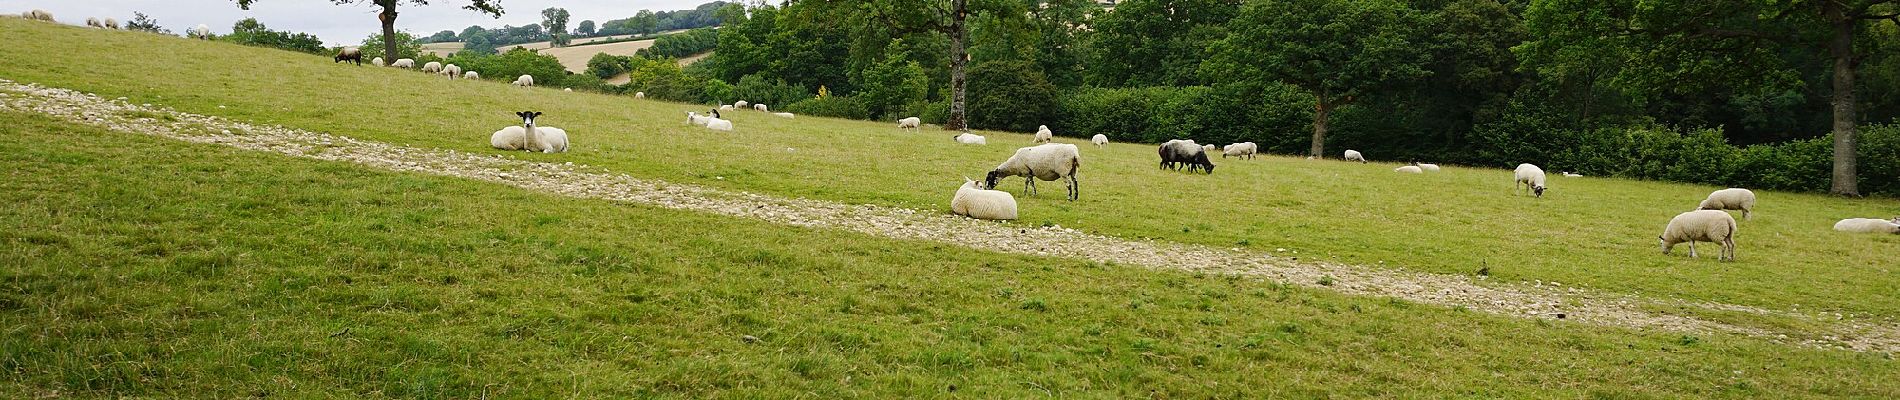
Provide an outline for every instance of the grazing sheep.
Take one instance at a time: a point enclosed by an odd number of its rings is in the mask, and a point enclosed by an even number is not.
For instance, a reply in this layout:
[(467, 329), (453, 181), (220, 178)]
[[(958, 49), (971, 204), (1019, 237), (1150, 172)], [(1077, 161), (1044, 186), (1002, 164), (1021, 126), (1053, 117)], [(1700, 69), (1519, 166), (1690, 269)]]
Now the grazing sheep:
[(1421, 170), (1426, 171), (1433, 172), (1440, 171), (1440, 167), (1437, 164), (1421, 163), (1414, 162), (1412, 165), (1419, 167)]
[(898, 120), (897, 122), (900, 129), (907, 128), (918, 129), (921, 125), (921, 119), (917, 117), (909, 117)]
[(386, 66), (384, 59), (381, 57), (375, 57), (371, 60), (371, 64), (378, 67), (382, 67)]
[(1220, 149), (1214, 145), (1210, 144), (1202, 145), (1204, 153), (1211, 153), (1215, 152)]
[(718, 110), (711, 111), (712, 117), (706, 122), (706, 127), (713, 130), (722, 131), (734, 131), (734, 126), (732, 121), (723, 119)]
[(687, 112), (687, 121), (690, 125), (705, 126), (711, 117), (701, 115), (695, 112)]
[(44, 10), (36, 9), (22, 13), (22, 17), (29, 20), (34, 20), (48, 22), (57, 22), (51, 13)]
[(1109, 140), (1107, 136), (1103, 134), (1097, 134), (1092, 136), (1091, 143), (1099, 147), (1108, 144)]
[(191, 37), (199, 39), (211, 39), (212, 34), (210, 28), (204, 24), (200, 24), (188, 31)]
[(446, 76), (448, 80), (453, 80), (463, 75), (462, 68), (454, 64), (447, 64), (442, 67), (441, 74)]
[(1162, 168), (1178, 170), (1185, 164), (1188, 171), (1203, 170), (1208, 174), (1212, 173), (1214, 166), (1207, 155), (1206, 147), (1199, 145), (1191, 140), (1174, 139), (1159, 145), (1158, 154), (1161, 160), (1159, 166)]
[(515, 86), (530, 87), (534, 86), (534, 78), (530, 75), (523, 74), (519, 76), (516, 80), (511, 83)]
[(1705, 210), (1741, 210), (1745, 220), (1751, 219), (1752, 209), (1756, 201), (1756, 196), (1750, 190), (1739, 188), (1730, 188), (1713, 191), (1707, 198), (1699, 203), (1698, 209)]
[(1038, 129), (1035, 133), (1033, 139), (1035, 143), (1048, 143), (1052, 141), (1053, 135), (1052, 131), (1045, 125), (1040, 125)]
[(980, 135), (976, 135), (968, 132), (964, 132), (952, 137), (956, 143), (966, 144), (985, 145), (987, 144), (986, 138)]
[(104, 19), (104, 25), (106, 29), (116, 30), (121, 29), (119, 21), (113, 18), (108, 17)]
[(441, 71), (444, 65), (440, 62), (432, 61), (425, 64), (420, 71), (427, 73), (436, 73)]
[(1540, 198), (1546, 189), (1546, 175), (1542, 169), (1532, 164), (1525, 163), (1518, 166), (1515, 170), (1514, 194), (1519, 184), (1523, 184), (1531, 191), (1535, 192), (1536, 197)]
[(102, 28), (104, 27), (100, 20), (95, 17), (88, 17), (85, 23), (88, 27)]
[(1007, 192), (980, 188), (979, 183), (966, 177), (966, 182), (956, 191), (951, 203), (953, 213), (971, 218), (989, 220), (1013, 220), (1017, 218), (1017, 206), (1013, 195)]
[(1366, 163), (1367, 161), (1364, 157), (1359, 151), (1353, 150), (1345, 150), (1343, 154), (1344, 160), (1349, 161), (1358, 161), (1362, 163)]
[(392, 67), (408, 69), (414, 68), (414, 60), (407, 58), (404, 58), (396, 60), (389, 65)]
[(1242, 142), (1229, 145), (1223, 148), (1223, 158), (1231, 156), (1238, 158), (1252, 159), (1256, 157), (1258, 146), (1252, 142)]
[(475, 71), (468, 71), (463, 74), (463, 78), (467, 80), (480, 80), (480, 74)]
[(1079, 198), (1079, 182), (1075, 174), (1079, 171), (1080, 158), (1078, 148), (1072, 144), (1056, 144), (1052, 143), (1021, 148), (1012, 156), (987, 174), (984, 183), (986, 189), (995, 189), (999, 180), (1004, 177), (1019, 176), (1025, 177), (1025, 192), (1035, 196), (1035, 180), (1053, 181), (1067, 177), (1068, 200), (1074, 201)]
[(1733, 237), (1737, 229), (1736, 221), (1728, 213), (1717, 210), (1696, 210), (1679, 214), (1670, 221), (1660, 239), (1662, 254), (1669, 254), (1674, 245), (1687, 242), (1691, 246), (1691, 257), (1696, 257), (1695, 242), (1699, 241), (1715, 243), (1721, 243), (1722, 253), (1719, 259), (1725, 261), (1735, 260), (1735, 245)]
[(752, 105), (754, 110), (761, 112), (769, 112), (769, 108), (766, 104), (761, 103)]
[(645, 93), (642, 90), (641, 92), (637, 92), (634, 94), (634, 98), (637, 99), (645, 99), (646, 97)]
[(772, 115), (783, 118), (787, 118), (790, 119), (795, 117), (794, 113), (784, 112), (775, 112), (777, 113), (772, 113)]
[(353, 62), (359, 67), (362, 63), (362, 54), (359, 48), (351, 47), (347, 47), (339, 50), (337, 54), (333, 58), (333, 63), (349, 61)]
[(1408, 165), (1395, 168), (1394, 172), (1407, 173), (1421, 174), (1424, 172), (1420, 167)]
[(737, 108), (731, 105), (722, 105), (717, 109), (720, 111), (733, 111)]
[(750, 103), (743, 100), (739, 100), (734, 103), (733, 106), (735, 110), (742, 110), (746, 109), (750, 107)]
[(1842, 232), (1857, 233), (1877, 233), (1900, 234), (1900, 218), (1896, 218), (1892, 220), (1888, 220), (1865, 218), (1852, 218), (1841, 220), (1834, 225), (1834, 230)]
[(507, 150), (515, 150), (540, 151), (544, 153), (553, 153), (566, 152), (569, 146), (567, 133), (562, 129), (550, 127), (537, 127), (534, 119), (544, 113), (531, 111), (524, 111), (515, 113), (524, 120), (521, 126), (509, 126), (495, 132), (491, 137), (491, 145), (498, 149)]

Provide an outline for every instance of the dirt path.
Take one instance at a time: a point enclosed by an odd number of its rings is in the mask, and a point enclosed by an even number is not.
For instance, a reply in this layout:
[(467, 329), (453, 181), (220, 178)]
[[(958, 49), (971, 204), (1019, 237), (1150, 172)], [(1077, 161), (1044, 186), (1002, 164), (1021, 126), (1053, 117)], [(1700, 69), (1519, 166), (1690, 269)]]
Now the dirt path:
[[(492, 152), (473, 153), (401, 146), (273, 126), (262, 126), (96, 97), (85, 93), (0, 79), (0, 109), (44, 114), (69, 121), (119, 131), (318, 159), (350, 162), (383, 169), (462, 177), (575, 197), (600, 199), (750, 218), (789, 225), (846, 230), (890, 238), (939, 242), (1004, 253), (1084, 259), (1107, 263), (1245, 276), (1356, 295), (1387, 296), (1404, 300), (1530, 318), (1557, 319), (1599, 325), (1674, 332), (1736, 334), (1796, 345), (1893, 353), (1900, 350), (1900, 327), (1845, 319), (1837, 315), (1813, 315), (1717, 303), (1696, 303), (1589, 291), (1555, 285), (1483, 282), (1483, 277), (1418, 273), (1303, 260), (1229, 249), (1092, 235), (1060, 227), (1024, 229), (958, 217), (939, 210), (919, 210), (782, 197), (729, 191), (636, 178), (588, 166), (521, 161)], [(1647, 310), (1685, 306), (1799, 319), (1821, 331), (1795, 331), (1784, 328), (1752, 327)]]

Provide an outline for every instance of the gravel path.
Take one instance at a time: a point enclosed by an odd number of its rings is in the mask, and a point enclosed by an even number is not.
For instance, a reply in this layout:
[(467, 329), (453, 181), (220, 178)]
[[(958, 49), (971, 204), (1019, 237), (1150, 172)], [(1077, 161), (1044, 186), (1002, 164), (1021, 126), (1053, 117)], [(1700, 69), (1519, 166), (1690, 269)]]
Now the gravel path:
[[(1022, 228), (961, 218), (940, 210), (919, 210), (760, 195), (636, 178), (587, 166), (521, 161), (492, 152), (473, 153), (401, 146), (273, 126), (263, 126), (103, 98), (84, 93), (0, 79), (0, 110), (43, 114), (82, 124), (197, 143), (212, 143), (315, 159), (350, 162), (378, 168), (475, 179), (575, 197), (600, 199), (758, 219), (788, 225), (846, 230), (883, 237), (938, 242), (1003, 253), (1083, 259), (1107, 263), (1245, 276), (1356, 295), (1387, 296), (1404, 300), (1530, 318), (1558, 319), (1598, 325), (1698, 334), (1727, 333), (1804, 346), (1893, 353), (1900, 350), (1900, 327), (1848, 319), (1836, 314), (1815, 315), (1726, 304), (1656, 299), (1591, 291), (1540, 282), (1526, 284), (1487, 282), (1481, 277), (1407, 272), (1281, 257), (1260, 253), (1168, 242), (1140, 241), (1084, 233), (1060, 227)], [(1823, 331), (1785, 331), (1647, 311), (1685, 306), (1799, 319)]]

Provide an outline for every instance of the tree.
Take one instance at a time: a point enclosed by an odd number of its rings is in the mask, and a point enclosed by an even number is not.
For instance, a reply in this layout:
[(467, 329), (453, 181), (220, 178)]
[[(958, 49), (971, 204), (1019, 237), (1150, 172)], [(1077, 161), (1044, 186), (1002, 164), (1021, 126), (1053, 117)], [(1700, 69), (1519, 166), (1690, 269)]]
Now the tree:
[(394, 48), (396, 52), (388, 53), (386, 60), (395, 60), (405, 58), (415, 59), (420, 57), (422, 53), (421, 48), (414, 40), (413, 35), (406, 31), (399, 31), (395, 33), (393, 43), (386, 41), (384, 35), (372, 34), (368, 35), (362, 43), (360, 48)]
[[(397, 6), (405, 0), (327, 0), (337, 5), (352, 4), (371, 4), (381, 9), (378, 18), (381, 24), (383, 39), (384, 57), (389, 60), (396, 60), (397, 51), (396, 30), (394, 25), (398, 15)], [(482, 13), (497, 18), (503, 13), (501, 6), (494, 0), (465, 0), (469, 3), (461, 8)], [(247, 10), (259, 0), (236, 0), (238, 5), (242, 9)], [(409, 4), (417, 6), (428, 6), (428, 0), (406, 0)]]
[(1094, 85), (1114, 87), (1181, 86), (1200, 84), (1198, 68), (1207, 55), (1204, 50), (1209, 43), (1225, 36), (1225, 24), (1234, 18), (1241, 7), (1241, 0), (1128, 0), (1120, 3), (1113, 12), (1102, 14), (1088, 24), (1095, 28), (1088, 81)]
[(1038, 124), (1050, 120), (1055, 110), (1057, 89), (1049, 83), (1035, 65), (1027, 61), (990, 61), (975, 65), (971, 70), (973, 93), (969, 106), (973, 113), (970, 124), (976, 128), (1021, 131), (1033, 131)]
[(596, 23), (592, 20), (584, 20), (579, 23), (576, 29), (576, 33), (581, 36), (593, 36), (596, 32)]
[[(1884, 19), (1900, 25), (1900, 0), (1829, 0), (1757, 2), (1729, 0), (1613, 1), (1553, 0), (1534, 3), (1527, 13), (1527, 24), (1536, 39), (1522, 45), (1519, 50), (1526, 63), (1541, 69), (1564, 69), (1587, 61), (1617, 65), (1611, 72), (1624, 90), (1647, 93), (1736, 85), (1767, 87), (1799, 87), (1797, 68), (1776, 51), (1791, 50), (1818, 53), (1830, 62), (1829, 87), (1832, 116), (1833, 163), (1831, 193), (1858, 197), (1858, 124), (1855, 82), (1863, 52), (1857, 48), (1856, 37)], [(1606, 61), (1596, 55), (1620, 57)]]
[(304, 33), (297, 33), (273, 31), (253, 18), (247, 18), (234, 23), (231, 34), (218, 38), (221, 40), (246, 45), (276, 48), (313, 54), (322, 54), (329, 51), (317, 37)]
[(133, 19), (127, 22), (126, 29), (131, 30), (170, 35), (172, 32), (162, 27), (156, 19), (150, 18), (145, 14), (135, 11)]
[(553, 7), (542, 10), (543, 22), (542, 26), (546, 28), (548, 33), (553, 36), (552, 44), (556, 46), (566, 45), (567, 39), (567, 33), (566, 26), (570, 16), (568, 11), (562, 8), (554, 8)]
[(942, 128), (946, 130), (959, 131), (968, 129), (968, 120), (966, 106), (967, 66), (970, 60), (967, 46), (969, 41), (968, 20), (973, 13), (1010, 9), (1013, 4), (1009, 1), (997, 0), (869, 0), (860, 5), (862, 15), (867, 15), (895, 34), (934, 33), (946, 35), (949, 40), (950, 92), (950, 113)]
[(1323, 156), (1330, 115), (1339, 108), (1350, 105), (1363, 96), (1382, 92), (1429, 74), (1422, 66), (1427, 57), (1411, 31), (1419, 24), (1416, 12), (1395, 0), (1275, 0), (1249, 3), (1230, 24), (1230, 36), (1211, 46), (1216, 57), (1201, 65), (1202, 74), (1210, 79), (1243, 79), (1256, 76), (1297, 86), (1313, 95), (1316, 102), (1310, 153), (1316, 157)]
[(424, 43), (432, 43), (453, 42), (458, 40), (456, 32), (451, 30), (443, 30), (424, 38), (418, 39)]

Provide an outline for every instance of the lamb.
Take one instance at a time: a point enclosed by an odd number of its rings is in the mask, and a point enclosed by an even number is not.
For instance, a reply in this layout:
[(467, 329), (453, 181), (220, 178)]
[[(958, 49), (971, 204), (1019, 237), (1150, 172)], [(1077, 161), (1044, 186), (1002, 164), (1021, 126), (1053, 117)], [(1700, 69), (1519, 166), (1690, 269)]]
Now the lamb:
[(734, 130), (733, 123), (729, 120), (722, 119), (720, 113), (716, 110), (711, 112), (712, 115), (706, 124), (706, 127), (713, 130), (722, 131), (730, 131)]
[(1735, 259), (1735, 245), (1733, 237), (1737, 229), (1736, 221), (1726, 212), (1718, 210), (1696, 210), (1679, 214), (1670, 221), (1660, 239), (1662, 254), (1669, 254), (1674, 245), (1686, 242), (1690, 245), (1692, 257), (1696, 257), (1695, 242), (1700, 241), (1722, 244), (1722, 252), (1719, 259), (1723, 261), (1731, 261)]
[(1698, 210), (1741, 210), (1745, 220), (1752, 219), (1751, 213), (1756, 201), (1755, 195), (1750, 190), (1739, 188), (1730, 188), (1713, 191), (1707, 198), (1699, 203)]
[(1893, 220), (1888, 220), (1865, 218), (1851, 218), (1841, 220), (1834, 225), (1834, 230), (1842, 232), (1857, 233), (1877, 233), (1900, 234), (1900, 217)]
[(113, 30), (117, 30), (121, 28), (118, 20), (109, 17), (104, 19), (104, 27)]
[(984, 188), (994, 190), (1001, 178), (1015, 176), (1025, 177), (1025, 192), (1035, 195), (1035, 180), (1053, 181), (1067, 178), (1068, 200), (1073, 201), (1079, 199), (1079, 182), (1075, 174), (1079, 171), (1080, 159), (1078, 148), (1072, 144), (1056, 144), (1052, 143), (1021, 148), (1010, 158), (988, 173), (984, 182)]
[(1421, 174), (1424, 172), (1421, 168), (1417, 166), (1408, 165), (1395, 168), (1394, 172), (1407, 173)]
[(463, 74), (463, 78), (467, 80), (480, 80), (480, 74), (475, 71), (468, 71)]
[(391, 67), (402, 68), (407, 69), (414, 68), (414, 60), (407, 58), (404, 58), (396, 60), (390, 64)]
[(1103, 134), (1097, 134), (1092, 136), (1091, 143), (1099, 147), (1103, 146), (1109, 143), (1108, 137)]
[(646, 97), (645, 93), (642, 90), (641, 92), (637, 92), (634, 94), (634, 98), (637, 99), (645, 99)]
[(1017, 207), (1016, 202), (1012, 194), (1002, 191), (979, 188), (979, 183), (966, 177), (966, 182), (956, 191), (951, 203), (952, 210), (955, 214), (977, 219), (994, 220), (1013, 220), (1017, 218)]
[(191, 37), (201, 39), (211, 39), (211, 32), (209, 27), (204, 24), (200, 24), (188, 31)]
[(515, 86), (530, 87), (534, 86), (534, 78), (530, 75), (525, 74), (520, 76), (511, 84)]
[(362, 54), (359, 48), (351, 47), (347, 47), (339, 50), (337, 54), (333, 58), (333, 64), (337, 62), (352, 61), (359, 67), (362, 63)]
[(741, 110), (749, 108), (750, 103), (743, 100), (739, 100), (733, 104), (734, 110)]
[(756, 111), (763, 112), (769, 112), (769, 108), (766, 104), (760, 103), (752, 106)]
[(441, 74), (446, 76), (449, 80), (453, 80), (463, 75), (461, 67), (454, 64), (448, 64), (442, 67)]
[(1048, 143), (1052, 141), (1053, 132), (1045, 125), (1040, 125), (1034, 136), (1034, 143)]
[(900, 129), (907, 128), (918, 129), (921, 125), (921, 119), (917, 117), (909, 117), (898, 120), (897, 122)]
[(1440, 167), (1435, 164), (1423, 163), (1419, 163), (1415, 162), (1411, 165), (1419, 167), (1422, 171), (1426, 171), (1433, 172), (1440, 171)]
[(542, 114), (541, 112), (523, 111), (515, 114), (523, 119), (523, 124), (519, 126), (510, 126), (497, 131), (491, 136), (491, 145), (498, 149), (507, 150), (515, 150), (540, 151), (544, 153), (553, 153), (566, 152), (569, 146), (566, 132), (562, 129), (550, 127), (536, 127), (534, 119)]
[(443, 65), (441, 62), (431, 61), (422, 66), (421, 72), (430, 73), (436, 73), (442, 71)]
[(1229, 145), (1223, 148), (1223, 158), (1230, 156), (1238, 158), (1253, 159), (1256, 155), (1258, 146), (1252, 142), (1242, 142)]
[(1181, 165), (1186, 165), (1189, 173), (1198, 169), (1205, 170), (1207, 174), (1211, 174), (1214, 166), (1207, 155), (1206, 148), (1190, 140), (1175, 139), (1162, 144), (1158, 149), (1158, 154), (1161, 159), (1160, 167), (1179, 170)]
[(778, 117), (790, 119), (795, 117), (794, 113), (784, 112), (777, 112), (771, 114)]
[(964, 144), (987, 145), (986, 137), (980, 135), (976, 135), (966, 131), (955, 136), (953, 136), (953, 140), (958, 143)]
[(1364, 157), (1359, 151), (1353, 150), (1345, 150), (1343, 156), (1345, 161), (1358, 161), (1362, 163), (1367, 163), (1367, 161)]
[(1524, 184), (1531, 191), (1535, 192), (1536, 197), (1540, 198), (1546, 189), (1546, 175), (1542, 169), (1534, 165), (1526, 163), (1518, 165), (1515, 172), (1514, 194), (1518, 184)]
[(104, 27), (98, 18), (94, 17), (89, 17), (84, 23), (89, 27), (100, 28)]

